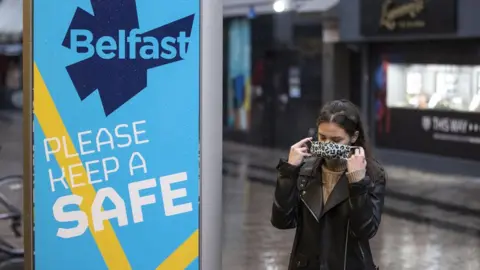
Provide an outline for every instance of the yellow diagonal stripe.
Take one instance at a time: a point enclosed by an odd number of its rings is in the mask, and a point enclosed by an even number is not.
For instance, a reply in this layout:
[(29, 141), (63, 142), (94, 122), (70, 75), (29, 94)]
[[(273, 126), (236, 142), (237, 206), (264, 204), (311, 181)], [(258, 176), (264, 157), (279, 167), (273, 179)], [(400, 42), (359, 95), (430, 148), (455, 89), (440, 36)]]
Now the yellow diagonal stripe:
[(156, 270), (184, 270), (198, 257), (199, 253), (199, 233), (197, 229), (191, 236), (170, 255), (163, 263), (156, 268)]
[[(56, 137), (61, 139), (65, 135), (67, 148), (72, 155), (76, 150), (52, 98), (36, 65), (34, 65), (34, 113), (42, 130), (47, 138), (51, 138)], [(110, 223), (105, 221), (104, 225), (104, 230), (96, 232), (89, 226), (93, 237), (109, 270), (130, 270), (131, 267), (122, 247)], [(72, 189), (72, 193), (82, 197), (83, 199), (80, 209), (88, 215), (89, 219), (89, 224), (92, 224), (91, 207), (96, 191), (90, 184)], [(67, 158), (64, 154), (64, 151), (60, 151), (54, 155), (60, 167), (65, 168), (69, 166), (81, 163), (79, 156)], [(83, 166), (75, 172), (83, 175), (75, 178), (75, 183), (88, 183), (87, 174)], [(67, 182), (71, 186), (71, 179), (68, 179), (68, 173), (66, 173)], [(54, 149), (58, 146), (55, 145), (49, 145)], [(79, 255), (81, 256), (81, 250), (78, 250)]]

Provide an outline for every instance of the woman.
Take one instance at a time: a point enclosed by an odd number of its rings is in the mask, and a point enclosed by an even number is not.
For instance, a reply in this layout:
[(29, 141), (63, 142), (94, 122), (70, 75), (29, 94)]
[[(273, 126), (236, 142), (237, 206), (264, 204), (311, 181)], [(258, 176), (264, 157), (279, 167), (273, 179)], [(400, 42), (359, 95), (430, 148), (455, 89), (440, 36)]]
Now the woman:
[(381, 165), (372, 158), (368, 145), (364, 127), (360, 119), (359, 112), (355, 105), (346, 100), (336, 100), (324, 105), (317, 121), (319, 151), (311, 154), (309, 147), (313, 138), (306, 138), (298, 142), (291, 147), (288, 160), (281, 160), (277, 166), (278, 176), (271, 218), (272, 225), (279, 229), (288, 229), (297, 228), (288, 270), (376, 270), (368, 240), (375, 235), (379, 227), (384, 201), (386, 175)]

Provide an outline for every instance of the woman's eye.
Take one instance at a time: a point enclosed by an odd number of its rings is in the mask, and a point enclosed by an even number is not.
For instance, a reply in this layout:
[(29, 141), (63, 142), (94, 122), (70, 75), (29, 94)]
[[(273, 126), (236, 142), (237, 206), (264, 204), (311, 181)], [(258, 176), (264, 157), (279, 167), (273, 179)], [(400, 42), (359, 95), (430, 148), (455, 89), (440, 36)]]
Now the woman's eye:
[(321, 141), (325, 141), (326, 139), (326, 137), (324, 136), (319, 136), (319, 140)]

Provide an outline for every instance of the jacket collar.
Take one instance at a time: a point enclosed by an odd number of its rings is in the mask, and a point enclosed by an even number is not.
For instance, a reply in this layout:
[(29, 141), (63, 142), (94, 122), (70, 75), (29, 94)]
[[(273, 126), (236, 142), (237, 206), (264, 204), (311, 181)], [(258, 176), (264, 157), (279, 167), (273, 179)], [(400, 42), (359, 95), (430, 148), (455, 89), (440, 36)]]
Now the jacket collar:
[(303, 179), (307, 178), (308, 184), (307, 182), (301, 193), (300, 198), (314, 217), (318, 221), (327, 213), (335, 207), (349, 198), (349, 183), (344, 171), (324, 205), (323, 200), (323, 188), (321, 176), (321, 167), (324, 161), (319, 159), (310, 165), (314, 167), (300, 169), (300, 178)]

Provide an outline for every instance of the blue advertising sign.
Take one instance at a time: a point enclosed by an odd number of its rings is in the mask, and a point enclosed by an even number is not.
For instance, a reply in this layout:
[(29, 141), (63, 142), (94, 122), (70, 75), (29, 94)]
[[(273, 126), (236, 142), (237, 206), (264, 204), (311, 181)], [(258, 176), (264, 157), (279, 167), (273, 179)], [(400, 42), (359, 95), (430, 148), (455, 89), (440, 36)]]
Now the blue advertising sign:
[(149, 269), (153, 270), (198, 269), (199, 237), (199, 164), (200, 43), (200, 1), (130, 0), (103, 1), (99, 0), (34, 0), (33, 5), (33, 103), (34, 191), (33, 195), (35, 269), (44, 270)]

